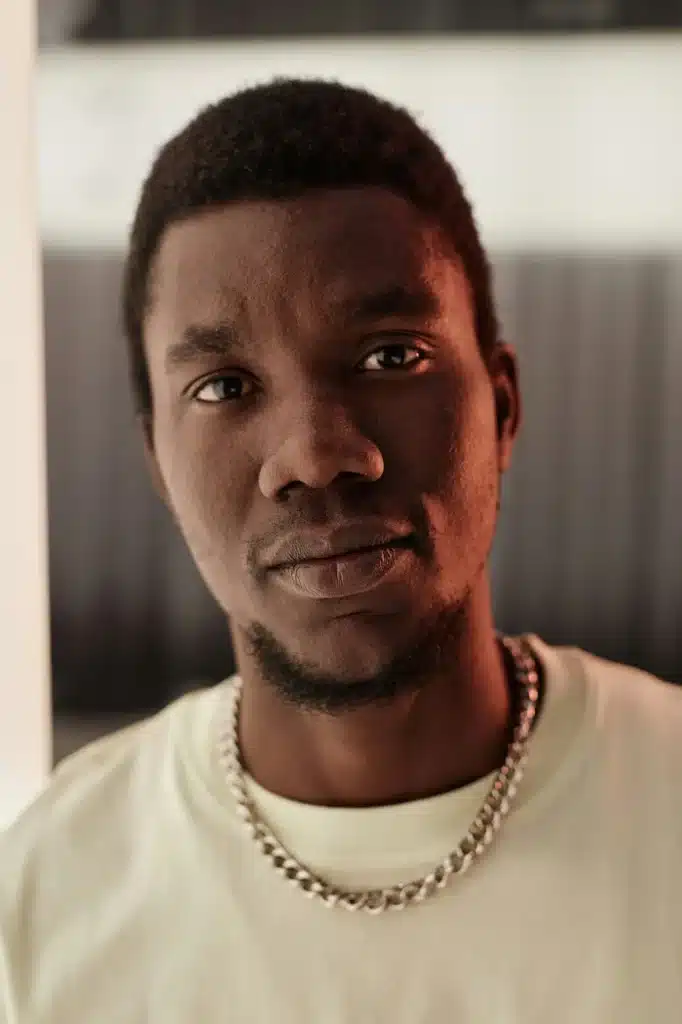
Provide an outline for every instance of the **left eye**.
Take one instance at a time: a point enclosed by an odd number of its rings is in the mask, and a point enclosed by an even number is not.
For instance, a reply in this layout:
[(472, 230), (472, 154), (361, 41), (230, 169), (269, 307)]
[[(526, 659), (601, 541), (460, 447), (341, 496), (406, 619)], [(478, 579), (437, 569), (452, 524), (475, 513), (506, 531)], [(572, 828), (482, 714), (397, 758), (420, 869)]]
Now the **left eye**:
[(392, 343), (375, 350), (362, 360), (361, 366), (363, 370), (372, 372), (378, 370), (397, 370), (406, 369), (420, 363), (425, 357), (423, 350), (417, 346), (404, 343)]

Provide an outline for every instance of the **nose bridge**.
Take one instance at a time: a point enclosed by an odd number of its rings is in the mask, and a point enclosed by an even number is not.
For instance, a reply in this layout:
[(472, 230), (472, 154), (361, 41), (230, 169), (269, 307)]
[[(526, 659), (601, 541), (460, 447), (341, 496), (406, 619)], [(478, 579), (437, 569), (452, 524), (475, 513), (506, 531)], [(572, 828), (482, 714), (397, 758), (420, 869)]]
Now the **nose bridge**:
[(286, 487), (298, 483), (314, 488), (326, 487), (342, 474), (351, 474), (371, 480), (378, 479), (383, 473), (383, 459), (376, 445), (364, 432), (355, 411), (351, 408), (348, 395), (338, 388), (308, 384), (286, 394), (272, 411), (266, 457), (260, 473), (261, 490), (270, 498)]
[(327, 385), (317, 384), (313, 387), (306, 385), (287, 395), (279, 416), (274, 440), (276, 448), (280, 445), (293, 456), (306, 460), (327, 459), (342, 456), (343, 452), (362, 444), (362, 430), (357, 421), (357, 416), (350, 407), (349, 396), (340, 393), (340, 389)]
[(290, 406), (288, 410), (289, 430), (292, 434), (301, 434), (300, 440), (312, 444), (333, 442), (335, 438), (359, 429), (356, 413), (351, 407), (348, 389), (343, 394), (340, 388), (326, 384), (307, 385), (291, 396)]

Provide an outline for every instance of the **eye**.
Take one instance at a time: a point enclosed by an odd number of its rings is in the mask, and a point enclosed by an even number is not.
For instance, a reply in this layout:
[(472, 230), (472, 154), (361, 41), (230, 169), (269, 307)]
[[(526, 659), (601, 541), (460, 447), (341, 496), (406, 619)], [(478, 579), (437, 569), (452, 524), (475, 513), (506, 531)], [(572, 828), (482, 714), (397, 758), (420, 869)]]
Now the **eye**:
[(380, 370), (405, 370), (410, 369), (427, 359), (427, 353), (422, 347), (404, 342), (392, 342), (376, 349), (361, 361), (362, 371), (373, 372)]
[(248, 396), (254, 388), (252, 382), (236, 374), (231, 374), (212, 378), (202, 383), (200, 387), (194, 390), (192, 397), (197, 401), (204, 404), (216, 404), (240, 400)]

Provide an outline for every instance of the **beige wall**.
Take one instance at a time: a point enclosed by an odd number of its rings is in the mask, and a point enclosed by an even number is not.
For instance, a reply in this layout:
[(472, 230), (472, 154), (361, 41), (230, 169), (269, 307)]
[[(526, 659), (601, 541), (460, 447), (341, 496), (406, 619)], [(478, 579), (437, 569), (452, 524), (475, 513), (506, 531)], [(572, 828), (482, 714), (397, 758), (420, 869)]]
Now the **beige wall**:
[(423, 38), (238, 41), (170, 46), (63, 47), (41, 53), (39, 72), (40, 193), (43, 237), (47, 245), (118, 251), (124, 245), (140, 185), (159, 146), (203, 106), (236, 89), (277, 75), (326, 76), (370, 89), (411, 109), (435, 136), (457, 168), (474, 203), (486, 246), (496, 252), (679, 252), (682, 248), (682, 146), (676, 126), (682, 106), (682, 33), (661, 36), (638, 35), (520, 39)]
[(0, 166), (0, 318), (3, 333), (0, 342), (0, 471), (2, 475), (0, 510), (0, 648), (3, 657), (0, 673), (0, 828), (10, 821), (43, 783), (49, 764), (49, 695), (45, 508), (43, 355), (38, 254), (33, 94), (35, 13), (31, 1), (0, 3), (0, 136), (3, 145)]

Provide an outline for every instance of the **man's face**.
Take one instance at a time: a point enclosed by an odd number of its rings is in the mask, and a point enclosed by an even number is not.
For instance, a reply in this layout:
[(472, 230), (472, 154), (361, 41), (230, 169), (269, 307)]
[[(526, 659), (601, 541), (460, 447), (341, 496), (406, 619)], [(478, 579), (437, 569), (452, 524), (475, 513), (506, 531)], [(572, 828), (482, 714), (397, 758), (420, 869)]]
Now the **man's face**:
[(164, 236), (153, 269), (146, 337), (154, 410), (150, 449), (168, 501), (206, 583), (231, 620), (238, 656), (249, 659), (268, 649), (282, 662), (336, 682), (368, 680), (389, 669), (434, 634), (434, 625), (463, 607), (483, 574), (494, 536), (500, 476), (509, 458), (518, 405), (513, 355), (501, 347), (489, 372), (477, 345), (470, 292), (464, 273), (435, 230), (410, 203), (379, 188), (313, 193), (296, 200), (238, 203), (205, 212), (172, 226)]

